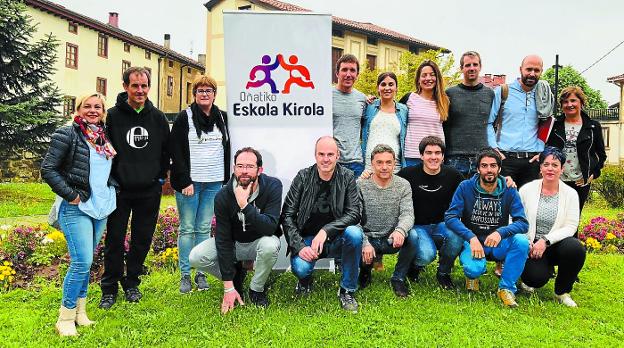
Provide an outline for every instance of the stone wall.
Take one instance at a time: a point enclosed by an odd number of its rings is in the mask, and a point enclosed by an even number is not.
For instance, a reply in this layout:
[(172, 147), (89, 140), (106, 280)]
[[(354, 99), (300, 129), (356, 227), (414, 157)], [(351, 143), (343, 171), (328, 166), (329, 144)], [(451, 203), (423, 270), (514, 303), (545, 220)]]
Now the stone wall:
[(8, 159), (0, 159), (0, 182), (36, 182), (41, 180), (40, 169), (42, 158), (35, 154), (28, 152), (24, 152), (19, 155), (14, 156)]

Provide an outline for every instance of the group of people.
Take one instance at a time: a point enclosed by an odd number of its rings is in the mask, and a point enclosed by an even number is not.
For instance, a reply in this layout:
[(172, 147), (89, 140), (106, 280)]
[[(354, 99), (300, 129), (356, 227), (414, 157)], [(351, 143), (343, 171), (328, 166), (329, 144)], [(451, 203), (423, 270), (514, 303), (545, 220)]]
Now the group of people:
[[(418, 280), (420, 271), (440, 254), (436, 278), (442, 289), (455, 289), (450, 272), (458, 256), (466, 277), (466, 289), (476, 291), (488, 259), (498, 261), (500, 276), (498, 295), (505, 305), (515, 308), (516, 283), (528, 292), (547, 283), (558, 264), (555, 297), (566, 306), (577, 306), (569, 294), (586, 257), (583, 245), (575, 238), (582, 206), (606, 159), (600, 125), (581, 111), (587, 99), (579, 87), (564, 88), (559, 99), (564, 114), (557, 118), (545, 145), (537, 136), (540, 123), (552, 114), (554, 99), (548, 85), (539, 80), (543, 63), (537, 55), (523, 58), (518, 81), (493, 90), (478, 81), (482, 60), (477, 52), (468, 51), (459, 59), (464, 81), (445, 90), (443, 77), (435, 61), (424, 61), (416, 71), (415, 90), (395, 102), (398, 80), (394, 72), (381, 73), (377, 81), (379, 98), (364, 95), (353, 87), (359, 74), (359, 61), (352, 55), (343, 55), (336, 64), (337, 85), (333, 91), (333, 136), (322, 136), (315, 144), (315, 164), (297, 172), (283, 203), (281, 180), (263, 173), (262, 153), (248, 146), (231, 153), (227, 114), (214, 104), (218, 86), (213, 78), (202, 75), (193, 82), (194, 103), (178, 114), (171, 129), (163, 113), (147, 99), (151, 77), (145, 68), (131, 67), (122, 74), (124, 91), (118, 95), (116, 105), (106, 111), (105, 98), (96, 92), (78, 99), (72, 124), (55, 131), (42, 165), (42, 176), (61, 200), (58, 220), (67, 240), (71, 263), (63, 284), (63, 296), (56, 328), (60, 335), (77, 335), (76, 325), (92, 325), (86, 313), (86, 297), (93, 252), (106, 229), (100, 308), (109, 309), (116, 303), (119, 284), (123, 288), (127, 302), (138, 302), (143, 298), (138, 286), (157, 220), (163, 183), (169, 171), (180, 218), (178, 242), (181, 293), (208, 289), (207, 273), (223, 281), (224, 291), (221, 310), (225, 314), (246, 298), (257, 306), (269, 306), (266, 283), (279, 254), (281, 234), (286, 238), (292, 271), (298, 279), (294, 292), (305, 297), (313, 288), (313, 272), (317, 259), (332, 257), (340, 264), (341, 276), (338, 297), (342, 309), (357, 313), (356, 290), (371, 284), (373, 263), (385, 254), (399, 253), (390, 286), (398, 297), (409, 296), (409, 283)], [(246, 293), (243, 288), (248, 270), (255, 269)], [(213, 217), (216, 221), (215, 236), (210, 235)], [(128, 223), (130, 227), (130, 241), (125, 245)]]

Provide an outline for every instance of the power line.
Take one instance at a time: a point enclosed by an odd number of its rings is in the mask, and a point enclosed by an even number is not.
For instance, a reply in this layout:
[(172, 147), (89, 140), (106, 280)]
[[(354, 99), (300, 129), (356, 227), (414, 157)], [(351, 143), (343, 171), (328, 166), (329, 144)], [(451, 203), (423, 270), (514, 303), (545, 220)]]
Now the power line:
[(606, 57), (616, 49), (624, 43), (624, 41), (623, 41), (618, 44), (612, 49), (601, 57), (596, 61), (580, 73), (582, 75), (583, 73), (587, 71), (602, 60)]

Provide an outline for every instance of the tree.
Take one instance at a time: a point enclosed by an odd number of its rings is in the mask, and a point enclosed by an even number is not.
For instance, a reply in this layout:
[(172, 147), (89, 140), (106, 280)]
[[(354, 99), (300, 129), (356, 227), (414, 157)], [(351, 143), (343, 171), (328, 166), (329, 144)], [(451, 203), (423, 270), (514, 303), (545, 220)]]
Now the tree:
[[(453, 55), (443, 56), (441, 51), (429, 50), (417, 55), (413, 53), (409, 52), (402, 53), (398, 66), (388, 69), (397, 75), (398, 85), (397, 98), (401, 98), (406, 93), (415, 90), (415, 78), (416, 72), (419, 66), (423, 61), (428, 60), (435, 61), (438, 65), (444, 78), (446, 87), (457, 84), (459, 81), (460, 72), (454, 68), (454, 59)], [(378, 75), (382, 72), (378, 69), (371, 70), (367, 66), (362, 68), (355, 86), (355, 88), (368, 95), (377, 95), (377, 86), (376, 84)]]
[(26, 7), (21, 1), (9, 0), (0, 0), (0, 157), (7, 158), (18, 152), (25, 151), (41, 154), (45, 151), (49, 137), (63, 122), (62, 114), (58, 110), (61, 100), (59, 90), (49, 78), (54, 71), (55, 56), (57, 41), (51, 34), (33, 43), (32, 33), (36, 31), (36, 27), (26, 13)]
[[(608, 105), (606, 101), (602, 99), (601, 92), (590, 87), (585, 78), (576, 70), (571, 66), (569, 65), (559, 69), (559, 78), (557, 91), (559, 93), (566, 87), (575, 85), (581, 88), (587, 96), (587, 105), (585, 105), (585, 109), (602, 109), (607, 108)], [(543, 73), (542, 78), (548, 81), (554, 93), (555, 81), (555, 72), (553, 68), (549, 68)], [(559, 96), (556, 96), (557, 102)]]

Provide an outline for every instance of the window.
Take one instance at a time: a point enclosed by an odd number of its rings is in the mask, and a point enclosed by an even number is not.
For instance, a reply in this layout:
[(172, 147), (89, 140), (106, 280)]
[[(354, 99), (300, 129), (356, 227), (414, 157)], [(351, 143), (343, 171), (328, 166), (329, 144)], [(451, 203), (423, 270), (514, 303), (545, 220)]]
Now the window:
[(331, 74), (333, 83), (337, 83), (336, 69), (336, 67), (335, 66), (338, 60), (343, 54), (343, 50), (339, 48), (332, 47), (332, 72)]
[(193, 102), (193, 92), (192, 83), (188, 82), (187, 83), (187, 103), (190, 104)]
[(339, 37), (344, 37), (344, 31), (339, 29), (332, 29), (332, 36)]
[(608, 127), (602, 127), (602, 134), (604, 142), (605, 147), (608, 148), (610, 147), (609, 143), (610, 139), (610, 128)]
[(122, 60), (122, 76), (125, 71), (131, 67), (131, 63), (130, 61)]
[(173, 68), (174, 64), (172, 60), (168, 60), (168, 66), (169, 68)]
[(145, 50), (145, 59), (151, 60), (151, 52), (147, 50)]
[(72, 96), (66, 96), (62, 99), (64, 99), (63, 106), (63, 114), (65, 117), (70, 118), (72, 114), (75, 110), (75, 106), (76, 98)]
[(246, 5), (242, 6), (240, 6), (239, 5), (238, 10), (251, 10), (251, 5)]
[(97, 77), (96, 84), (96, 90), (97, 92), (102, 94), (102, 95), (106, 96), (106, 91), (107, 81), (105, 78)]
[(167, 79), (167, 95), (169, 96), (173, 96), (174, 82), (174, 80), (172, 76), (168, 76)]
[(190, 68), (191, 67), (187, 68), (187, 73), (190, 74), (192, 73), (192, 69)]
[(98, 34), (98, 56), (103, 57), (107, 58), (108, 56), (108, 37), (102, 34)]
[(377, 45), (378, 43), (378, 42), (377, 38), (371, 37), (367, 37), (367, 43), (370, 45)]
[(129, 43), (124, 43), (124, 52), (130, 52), (130, 47), (131, 47)]
[(70, 22), (68, 24), (68, 31), (71, 33), (77, 34), (78, 29), (78, 25), (76, 23)]
[(367, 66), (370, 70), (374, 70), (376, 67), (376, 58), (378, 58), (374, 55), (368, 55), (366, 56), (367, 60)]
[(409, 48), (409, 50), (411, 53), (418, 54), (420, 51), (418, 47), (410, 45)]
[(77, 69), (78, 67), (78, 46), (73, 44), (67, 43), (66, 46), (66, 53), (65, 66), (69, 68)]

